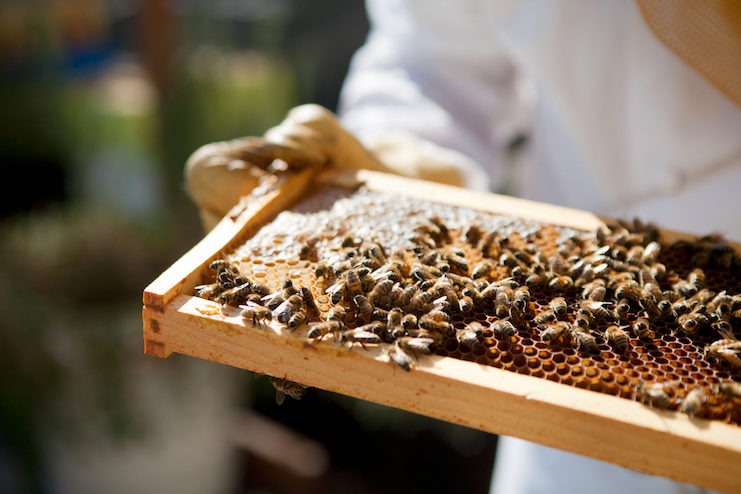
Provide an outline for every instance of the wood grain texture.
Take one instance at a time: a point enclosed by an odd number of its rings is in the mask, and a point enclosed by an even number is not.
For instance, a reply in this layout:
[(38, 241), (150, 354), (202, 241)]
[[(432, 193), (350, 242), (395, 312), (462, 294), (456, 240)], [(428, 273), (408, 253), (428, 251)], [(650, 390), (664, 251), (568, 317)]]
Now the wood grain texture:
[[(726, 492), (741, 492), (741, 427), (688, 417), (681, 413), (656, 410), (633, 401), (452, 358), (433, 356), (421, 359), (416, 369), (408, 373), (389, 363), (380, 349), (350, 349), (332, 344), (312, 344), (273, 325), (264, 330), (245, 323), (235, 308), (223, 312), (218, 304), (187, 295), (202, 281), (208, 262), (240, 242), (311, 187), (312, 170), (290, 179), (283, 187), (259, 203), (238, 205), (217, 227), (146, 289), (143, 309), (145, 353), (159, 357), (180, 353), (269, 375), (290, 379), (307, 385), (387, 405), (493, 433), (509, 435), (642, 471)], [(355, 186), (362, 182), (372, 189), (590, 231), (600, 225), (604, 219), (587, 212), (412, 180), (368, 171), (348, 172), (329, 171), (315, 177), (317, 181)], [(676, 238), (687, 238), (684, 234), (669, 233)]]

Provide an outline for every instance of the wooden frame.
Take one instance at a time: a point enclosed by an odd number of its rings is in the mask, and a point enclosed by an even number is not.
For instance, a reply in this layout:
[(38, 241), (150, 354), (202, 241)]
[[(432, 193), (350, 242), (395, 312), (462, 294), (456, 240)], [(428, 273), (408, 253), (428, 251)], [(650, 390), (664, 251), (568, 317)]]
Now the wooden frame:
[[(636, 402), (462, 360), (435, 356), (423, 358), (411, 373), (389, 364), (380, 349), (350, 350), (333, 345), (313, 345), (296, 336), (282, 334), (278, 324), (261, 330), (243, 322), (237, 311), (223, 313), (218, 304), (189, 295), (205, 275), (207, 264), (245, 239), (283, 209), (290, 207), (316, 181), (350, 185), (361, 182), (371, 189), (388, 191), (448, 204), (520, 217), (583, 230), (594, 230), (603, 220), (591, 213), (507, 197), (471, 191), (367, 171), (347, 172), (332, 171), (317, 175), (308, 169), (287, 180), (280, 188), (249, 204), (241, 203), (199, 243), (161, 275), (144, 291), (144, 353), (163, 358), (174, 352), (297, 381), (307, 385), (399, 408), (496, 434), (510, 435), (637, 470), (728, 492), (741, 492), (741, 428), (734, 425), (692, 418), (680, 413), (653, 409)], [(673, 232), (665, 232), (669, 240), (687, 236)]]

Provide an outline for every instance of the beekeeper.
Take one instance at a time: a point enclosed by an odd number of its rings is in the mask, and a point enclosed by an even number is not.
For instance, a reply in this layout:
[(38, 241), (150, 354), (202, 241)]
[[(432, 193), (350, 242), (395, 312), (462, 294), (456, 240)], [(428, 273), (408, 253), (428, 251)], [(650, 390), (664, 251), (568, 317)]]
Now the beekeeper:
[[(205, 145), (190, 158), (187, 168), (187, 185), (207, 224), (217, 221), (265, 171), (257, 165), (275, 157), (298, 163), (373, 169), (480, 189), (501, 186), (505, 170), (502, 162), (508, 145), (517, 135), (529, 135), (533, 157), (519, 170), (514, 193), (533, 199), (619, 217), (640, 217), (668, 228), (699, 233), (720, 232), (736, 240), (741, 239), (741, 2), (579, 0), (564, 2), (515, 1), (369, 0), (367, 5), (371, 26), (370, 37), (354, 58), (341, 97), (342, 126), (328, 110), (312, 105), (298, 107), (261, 139)], [(504, 436), (500, 441), (492, 484), (495, 493), (572, 492), (692, 492), (697, 489)]]

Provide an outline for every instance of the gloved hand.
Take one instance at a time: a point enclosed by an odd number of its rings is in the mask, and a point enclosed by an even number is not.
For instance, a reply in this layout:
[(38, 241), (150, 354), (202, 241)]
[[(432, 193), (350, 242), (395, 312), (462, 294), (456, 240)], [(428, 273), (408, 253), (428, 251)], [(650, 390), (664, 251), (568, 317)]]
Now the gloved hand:
[(354, 169), (368, 169), (461, 186), (464, 182), (463, 173), (455, 160), (463, 155), (422, 142), (411, 135), (397, 133), (369, 142), (367, 149), (343, 127), (332, 112), (318, 105), (308, 104), (293, 108), (279, 125), (268, 130), (262, 138), (244, 138), (204, 145), (191, 155), (186, 164), (185, 173), (187, 190), (199, 209), (204, 226), (209, 230), (236, 204), (241, 196), (252, 190), (266, 173), (266, 168), (274, 159), (281, 159), (291, 166), (332, 166)]

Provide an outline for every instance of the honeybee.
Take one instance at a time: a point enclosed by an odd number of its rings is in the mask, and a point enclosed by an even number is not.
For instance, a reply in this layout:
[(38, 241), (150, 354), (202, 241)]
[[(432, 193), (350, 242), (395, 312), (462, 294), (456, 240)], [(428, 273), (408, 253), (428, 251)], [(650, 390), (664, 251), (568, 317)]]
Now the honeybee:
[(319, 314), (319, 310), (317, 306), (313, 295), (311, 291), (308, 287), (301, 287), (300, 293), (304, 303), (306, 309), (309, 316)]
[(407, 284), (403, 289), (397, 300), (397, 304), (403, 309), (405, 309), (409, 307), (412, 299), (419, 289), (416, 284)]
[(567, 312), (567, 305), (566, 301), (564, 297), (555, 297), (549, 302), (549, 306), (552, 311), (556, 314), (557, 318), (561, 318), (565, 316)]
[(309, 330), (307, 333), (307, 337), (311, 339), (323, 339), (326, 335), (335, 333), (343, 329), (344, 325), (341, 321), (335, 320), (327, 320), (327, 321), (311, 323)]
[(356, 329), (345, 330), (338, 333), (339, 337), (338, 343), (343, 344), (348, 341), (350, 349), (356, 344), (359, 344), (363, 349), (367, 349), (365, 345), (380, 344), (382, 341), (379, 335), (371, 331), (359, 328), (354, 328)]
[(393, 261), (387, 263), (375, 270), (370, 273), (370, 278), (375, 281), (379, 281), (384, 279), (388, 279), (394, 282), (400, 282), (403, 278), (402, 267)]
[(632, 279), (620, 282), (615, 288), (615, 298), (619, 300), (624, 298), (634, 302), (638, 302), (641, 298), (643, 292), (640, 286), (637, 281)]
[(404, 315), (402, 310), (397, 307), (390, 310), (387, 316), (386, 324), (387, 326), (387, 331), (392, 340), (394, 340), (404, 335), (405, 329), (403, 326), (402, 321)]
[(344, 275), (345, 285), (345, 289), (349, 298), (354, 299), (358, 295), (362, 295), (363, 289), (360, 272), (356, 269), (351, 269), (346, 271)]
[(432, 290), (437, 297), (445, 297), (444, 306), (451, 309), (459, 309), (459, 298), (452, 284), (445, 279), (439, 279), (432, 288)]
[(228, 305), (237, 306), (246, 302), (247, 297), (251, 292), (251, 283), (247, 281), (239, 285), (223, 291), (217, 296), (216, 301), (222, 305)]
[(356, 318), (361, 321), (369, 321), (372, 317), (374, 309), (373, 305), (369, 301), (363, 294), (357, 294), (353, 299), (353, 303), (357, 310), (356, 314)]
[(680, 298), (675, 301), (671, 303), (671, 312), (674, 317), (678, 318), (683, 315), (689, 313), (694, 306), (694, 304), (690, 301), (685, 298)]
[(496, 282), (490, 283), (486, 281), (482, 280), (476, 286), (479, 293), (479, 296), (482, 301), (491, 302), (495, 300), (497, 292), (499, 286)]
[(721, 393), (729, 397), (741, 398), (741, 383), (733, 381), (722, 381), (717, 386), (717, 392)]
[(559, 291), (565, 291), (574, 288), (574, 283), (573, 279), (569, 276), (565, 275), (555, 275), (548, 281), (548, 285), (551, 289)]
[(389, 361), (397, 365), (405, 371), (410, 371), (414, 364), (414, 360), (412, 356), (399, 347), (398, 340), (386, 348), (386, 354)]
[(317, 279), (322, 278), (326, 278), (332, 275), (333, 271), (331, 267), (324, 261), (319, 261), (314, 268), (314, 274)]
[(430, 266), (434, 266), (440, 258), (440, 254), (438, 250), (433, 249), (428, 251), (421, 250), (418, 253), (420, 263)]
[(513, 324), (509, 320), (503, 319), (494, 321), (490, 324), (490, 328), (493, 334), (497, 337), (509, 337), (515, 335), (516, 330)]
[(253, 294), (257, 294), (261, 296), (265, 296), (270, 294), (270, 290), (265, 284), (255, 281), (251, 281), (251, 291)]
[(434, 266), (430, 266), (420, 263), (414, 263), (410, 272), (411, 276), (418, 281), (433, 280), (440, 278), (443, 274), (443, 271), (438, 268)]
[(653, 335), (650, 329), (650, 324), (648, 318), (644, 317), (639, 317), (633, 322), (632, 328), (637, 337), (643, 340), (648, 340), (653, 338)]
[(294, 294), (280, 304), (277, 308), (273, 310), (273, 316), (281, 323), (287, 324), (292, 317), (303, 308), (303, 299), (298, 294)]
[(385, 321), (372, 321), (372, 322), (358, 326), (354, 331), (361, 332), (370, 332), (375, 334), (379, 336), (383, 335), (387, 328)]
[(544, 286), (548, 282), (548, 278), (543, 274), (533, 273), (528, 276), (525, 280), (525, 285), (534, 288)]
[(619, 322), (623, 322), (626, 320), (631, 309), (630, 301), (626, 298), (622, 298), (617, 303), (613, 312), (614, 318)]
[(501, 318), (506, 317), (509, 312), (510, 303), (514, 297), (514, 293), (513, 289), (507, 286), (503, 285), (499, 285), (496, 292), (494, 301), (495, 305), (495, 312), (497, 317)]
[(368, 298), (371, 304), (376, 305), (385, 305), (380, 303), (383, 297), (388, 298), (388, 295), (394, 285), (393, 281), (388, 279), (384, 279), (376, 283), (375, 285), (369, 293)]
[(308, 388), (303, 385), (286, 379), (269, 376), (269, 380), (276, 390), (276, 403), (281, 406), (285, 401), (286, 396), (298, 400), (302, 398)]
[(628, 252), (628, 248), (623, 245), (615, 244), (612, 248), (610, 254), (612, 258), (618, 260), (623, 261), (627, 259)]
[(313, 262), (317, 262), (319, 257), (318, 251), (317, 244), (320, 239), (319, 237), (309, 237), (301, 246), (299, 252), (299, 259), (303, 260), (307, 260)]
[(724, 360), (734, 367), (741, 367), (741, 340), (736, 339), (732, 334), (724, 334), (725, 338), (716, 341), (705, 347), (705, 355), (708, 355), (720, 360)]
[(379, 268), (386, 263), (386, 256), (382, 246), (376, 242), (371, 242), (364, 250), (363, 252), (371, 262), (371, 266), (375, 269)]
[(611, 315), (605, 306), (611, 304), (608, 302), (601, 302), (589, 300), (584, 300), (580, 302), (580, 308), (589, 313), (593, 317), (597, 319), (609, 319)]
[(576, 315), (572, 324), (575, 330), (588, 331), (593, 321), (593, 319), (587, 312), (581, 312)]
[(469, 347), (469, 348), (474, 349), (481, 346), (481, 342), (479, 341), (479, 337), (484, 328), (478, 323), (471, 323), (465, 329), (456, 330), (456, 339), (459, 343)]
[(583, 350), (589, 353), (594, 353), (598, 352), (598, 347), (596, 339), (590, 332), (584, 331), (579, 330), (572, 328), (571, 335), (576, 342), (579, 350)]
[(628, 249), (626, 254), (625, 259), (629, 264), (634, 265), (638, 265), (642, 263), (644, 248), (640, 245), (634, 245)]
[(642, 255), (642, 263), (649, 265), (656, 263), (656, 262), (661, 251), (661, 245), (656, 241), (651, 241), (644, 247)]
[(215, 301), (218, 296), (222, 291), (222, 289), (219, 283), (213, 283), (211, 284), (199, 285), (195, 287), (195, 296), (206, 299)]
[(293, 313), (288, 319), (286, 324), (288, 328), (292, 330), (295, 329), (305, 322), (308, 318), (307, 312), (305, 308), (301, 306), (301, 308)]
[(430, 316), (430, 312), (420, 317), (418, 321), (419, 327), (432, 331), (438, 332), (442, 334), (452, 336), (454, 332), (454, 327), (448, 322), (444, 320), (439, 320), (434, 318)]
[(690, 272), (686, 280), (680, 280), (672, 285), (673, 289), (685, 297), (692, 297), (705, 285), (705, 274), (701, 269), (697, 268)]
[(619, 353), (624, 353), (628, 348), (630, 344), (629, 338), (626, 332), (622, 330), (619, 326), (615, 325), (609, 325), (605, 330), (605, 336), (608, 342), (612, 344)]
[(672, 404), (672, 400), (665, 390), (664, 384), (659, 382), (653, 383), (646, 383), (642, 381), (637, 384), (635, 390), (641, 402), (648, 403), (650, 406), (662, 409), (666, 409), (670, 408)]
[[(572, 279), (574, 279), (575, 287), (579, 288), (583, 288), (585, 285), (595, 281), (595, 273), (593, 268), (591, 264), (586, 264), (581, 271), (577, 278), (573, 277), (577, 275), (571, 274)], [(584, 261), (579, 261), (582, 263)]]
[(386, 350), (389, 361), (394, 363), (407, 372), (413, 367), (417, 354), (422, 354), (427, 355), (432, 353), (432, 347), (435, 341), (431, 338), (423, 337), (401, 337), (394, 341), (393, 345), (390, 345)]
[(525, 324), (525, 320), (526, 310), (520, 310), (517, 305), (513, 304), (510, 307), (508, 314), (510, 319), (514, 325), (521, 326)]
[(429, 303), (431, 302), (434, 295), (431, 292), (419, 290), (414, 295), (411, 299), (407, 307), (408, 310), (414, 312), (423, 312), (429, 307)]
[(458, 307), (461, 312), (468, 312), (472, 310), (474, 306), (474, 300), (469, 296), (461, 295), (459, 298), (459, 307)]
[(607, 290), (604, 279), (597, 279), (586, 284), (582, 287), (582, 298), (586, 300), (599, 301), (604, 301), (607, 293)]
[(718, 315), (718, 317), (723, 318), (729, 317), (732, 312), (733, 302), (733, 297), (727, 295), (725, 290), (724, 290), (714, 296), (708, 303), (708, 309)]
[(210, 262), (208, 268), (214, 271), (221, 271), (226, 269), (230, 267), (230, 263), (225, 259), (217, 259)]
[(455, 285), (459, 287), (472, 286), (474, 285), (474, 280), (467, 276), (451, 272), (445, 273), (445, 278), (451, 282)]
[(514, 291), (514, 298), (512, 303), (517, 309), (521, 311), (526, 311), (527, 305), (530, 301), (531, 297), (529, 289), (527, 286), (517, 287)]
[(413, 337), (402, 337), (397, 339), (395, 343), (405, 350), (410, 352), (414, 355), (420, 354), (427, 355), (431, 354), (436, 341), (433, 337), (429, 337), (420, 335)]
[(665, 277), (666, 273), (666, 267), (664, 264), (660, 263), (654, 263), (650, 268), (650, 270), (652, 274), (656, 280), (661, 280)]
[(442, 219), (436, 215), (429, 218), (429, 220), (438, 230), (440, 236), (445, 238), (449, 237), (449, 229)]
[(389, 311), (389, 310), (384, 309), (377, 307), (375, 307), (371, 316), (372, 320), (379, 321), (386, 321), (388, 317)]
[(651, 283), (648, 283), (643, 286), (643, 291), (642, 296), (639, 301), (639, 305), (654, 318), (658, 319), (664, 317), (666, 312), (671, 305), (662, 299), (662, 293), (658, 286)]
[(463, 231), (463, 237), (467, 243), (474, 246), (478, 245), (484, 234), (484, 230), (476, 223), (470, 223)]
[[(569, 258), (570, 266), (567, 274), (575, 280), (579, 279), (585, 268), (590, 265), (583, 259), (576, 256), (572, 258)], [(582, 284), (587, 282), (592, 280), (584, 280)]]
[(546, 310), (539, 313), (533, 318), (533, 322), (537, 325), (549, 324), (557, 320), (557, 316), (551, 308)]
[(274, 310), (292, 296), (298, 293), (298, 291), (294, 286), (292, 280), (286, 279), (283, 283), (280, 291), (263, 296), (262, 300), (269, 309)]
[(406, 313), (402, 318), (402, 325), (406, 330), (411, 329), (417, 327), (418, 322), (417, 317), (415, 314), (411, 313)]
[(452, 268), (460, 273), (464, 274), (468, 274), (469, 270), (469, 266), (464, 254), (461, 252), (452, 252), (444, 255), (445, 260)]
[(549, 343), (562, 339), (566, 336), (570, 334), (571, 330), (570, 326), (567, 322), (563, 321), (557, 321), (552, 323), (545, 326), (545, 328), (540, 334), (542, 340)]
[(491, 258), (497, 257), (499, 252), (500, 246), (500, 240), (499, 234), (495, 231), (490, 231), (485, 234), (480, 243), (478, 247), (483, 256)]
[(693, 417), (701, 414), (708, 399), (707, 393), (701, 388), (696, 387), (689, 391), (681, 403), (679, 411)]
[(677, 319), (680, 329), (686, 334), (691, 335), (696, 333), (701, 328), (708, 325), (709, 322), (706, 316), (698, 312), (693, 311), (693, 312), (681, 315)]
[(272, 320), (272, 312), (268, 308), (253, 302), (248, 301), (246, 305), (239, 306), (242, 310), (240, 314), (243, 318), (252, 320), (253, 326), (264, 326), (266, 321)]
[(488, 276), (493, 268), (493, 264), (488, 260), (484, 260), (474, 265), (474, 266), (471, 272), (471, 278), (476, 279), (484, 277), (488, 277)]
[(327, 314), (327, 321), (334, 321), (343, 322), (346, 316), (346, 310), (344, 306), (340, 305), (335, 305), (330, 308)]
[(514, 254), (510, 249), (505, 249), (499, 256), (498, 262), (500, 266), (511, 268), (509, 269), (519, 266), (525, 267), (521, 262)]
[(446, 312), (437, 306), (431, 310), (426, 314), (422, 317), (436, 321), (450, 322), (450, 315)]

